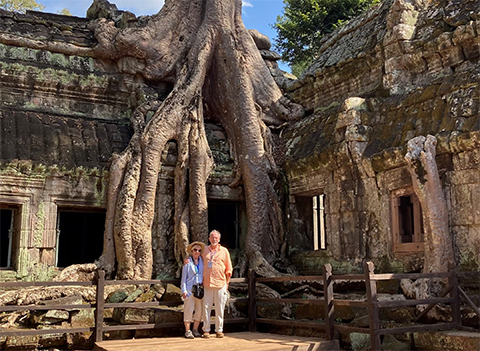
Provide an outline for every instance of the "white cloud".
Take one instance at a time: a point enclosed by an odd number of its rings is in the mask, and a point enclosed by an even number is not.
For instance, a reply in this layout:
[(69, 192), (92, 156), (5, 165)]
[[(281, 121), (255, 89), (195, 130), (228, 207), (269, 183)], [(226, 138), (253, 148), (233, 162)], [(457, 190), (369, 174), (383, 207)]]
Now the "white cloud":
[(243, 0), (242, 1), (242, 7), (253, 7), (253, 6), (250, 2)]

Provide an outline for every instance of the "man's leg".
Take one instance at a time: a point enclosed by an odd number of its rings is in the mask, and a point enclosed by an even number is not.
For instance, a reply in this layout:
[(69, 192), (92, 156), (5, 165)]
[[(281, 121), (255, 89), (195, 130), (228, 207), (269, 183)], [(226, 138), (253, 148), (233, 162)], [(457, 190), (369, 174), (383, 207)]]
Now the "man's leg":
[(203, 330), (205, 333), (209, 333), (210, 331), (211, 326), (210, 321), (211, 315), (211, 311), (213, 303), (214, 296), (213, 295), (214, 289), (209, 288), (205, 287), (204, 290), (204, 297), (203, 301), (204, 303), (203, 324)]
[(218, 290), (217, 289), (217, 293), (215, 297), (215, 312), (216, 316), (215, 321), (215, 329), (216, 333), (223, 333), (224, 316), (224, 312), (227, 301), (227, 286), (225, 285), (224, 287)]

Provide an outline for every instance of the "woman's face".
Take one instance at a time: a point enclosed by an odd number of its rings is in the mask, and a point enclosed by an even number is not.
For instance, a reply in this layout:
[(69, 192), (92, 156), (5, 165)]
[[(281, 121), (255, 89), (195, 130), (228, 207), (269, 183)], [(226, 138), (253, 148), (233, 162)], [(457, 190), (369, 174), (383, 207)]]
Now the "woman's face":
[(200, 246), (198, 245), (197, 245), (193, 247), (191, 253), (194, 258), (198, 258), (201, 254), (201, 250), (202, 250)]

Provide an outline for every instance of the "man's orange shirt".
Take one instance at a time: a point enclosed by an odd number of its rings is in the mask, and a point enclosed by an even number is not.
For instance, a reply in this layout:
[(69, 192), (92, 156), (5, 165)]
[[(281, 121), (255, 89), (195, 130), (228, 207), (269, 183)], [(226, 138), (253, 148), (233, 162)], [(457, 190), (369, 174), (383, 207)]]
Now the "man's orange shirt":
[[(204, 261), (204, 265), (203, 282), (204, 286), (212, 288), (221, 288), (227, 284), (227, 277), (230, 277), (232, 274), (232, 265), (230, 256), (229, 251), (225, 248), (218, 244), (218, 249), (214, 252), (210, 251), (210, 247), (208, 246), (203, 250), (202, 256)], [(212, 264), (210, 265), (210, 261)]]

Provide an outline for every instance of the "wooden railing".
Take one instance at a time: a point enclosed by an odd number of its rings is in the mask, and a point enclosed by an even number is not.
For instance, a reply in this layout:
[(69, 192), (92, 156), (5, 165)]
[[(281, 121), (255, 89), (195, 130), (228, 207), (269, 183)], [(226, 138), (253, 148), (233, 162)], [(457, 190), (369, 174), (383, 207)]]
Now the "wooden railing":
[[(177, 306), (183, 304), (177, 301), (135, 302), (125, 302), (113, 303), (105, 302), (105, 286), (139, 285), (172, 284), (179, 286), (180, 279), (160, 280), (105, 280), (105, 271), (99, 270), (96, 277), (93, 281), (83, 282), (0, 282), (0, 289), (5, 288), (10, 289), (36, 287), (65, 287), (69, 286), (88, 287), (96, 286), (96, 302), (88, 304), (46, 305), (12, 305), (0, 306), (0, 312), (31, 311), (65, 310), (80, 309), (94, 309), (95, 319), (94, 327), (70, 328), (42, 329), (35, 329), (27, 330), (23, 329), (9, 330), (0, 330), (0, 337), (13, 336), (26, 336), (37, 335), (70, 333), (93, 332), (95, 342), (102, 341), (104, 332), (112, 331), (158, 329), (162, 328), (183, 327), (183, 322), (148, 323), (140, 324), (104, 325), (104, 310), (110, 308), (127, 308), (142, 309), (155, 308), (161, 306)], [(233, 318), (224, 320), (225, 324), (241, 323), (248, 324), (249, 318)], [(230, 280), (231, 284), (248, 282), (246, 278), (234, 278)], [(230, 298), (229, 302), (247, 302), (248, 298)]]
[[(146, 302), (141, 303), (137, 302), (125, 303), (126, 302), (114, 303), (105, 303), (103, 298), (105, 285), (141, 285), (164, 284), (170, 283), (179, 285), (179, 279), (167, 280), (145, 280), (141, 281), (121, 280), (117, 280), (105, 281), (105, 271), (99, 271), (98, 275), (96, 301), (96, 321), (102, 321), (102, 323), (98, 322), (95, 323), (95, 343), (103, 340), (103, 332), (126, 330), (139, 330), (165, 328), (176, 327), (183, 327), (183, 322), (157, 323), (135, 324), (128, 324), (105, 326), (103, 324), (103, 314), (105, 308), (151, 308), (161, 306), (178, 306), (180, 302), (174, 301), (168, 301)], [(248, 318), (236, 318), (234, 319), (226, 319), (224, 323), (249, 323)], [(245, 278), (231, 279), (231, 283), (247, 282)], [(247, 301), (247, 299), (233, 299), (232, 297), (231, 302), (240, 301)]]
[[(266, 324), (293, 327), (305, 327), (323, 330), (327, 339), (334, 339), (335, 331), (365, 333), (369, 334), (373, 350), (381, 350), (380, 335), (453, 329), (461, 326), (460, 313), (460, 299), (464, 300), (480, 317), (480, 311), (476, 305), (459, 286), (457, 277), (468, 274), (480, 277), (480, 272), (466, 273), (413, 273), (375, 274), (373, 264), (369, 262), (364, 264), (364, 274), (334, 275), (330, 264), (323, 266), (323, 276), (287, 276), (271, 278), (256, 277), (253, 271), (249, 272), (248, 278), (231, 278), (231, 284), (240, 283), (248, 283), (248, 298), (231, 298), (230, 302), (248, 302), (248, 318), (225, 319), (225, 323), (248, 323), (250, 331), (257, 331), (257, 324)], [(24, 306), (14, 305), (0, 306), (0, 312), (6, 312), (32, 310), (50, 310), (95, 309), (95, 327), (51, 329), (19, 330), (0, 330), (0, 337), (9, 336), (38, 335), (64, 333), (94, 332), (94, 341), (102, 341), (104, 332), (126, 330), (139, 330), (178, 327), (183, 327), (183, 322), (148, 323), (142, 324), (104, 325), (104, 310), (108, 308), (152, 308), (163, 306), (179, 305), (179, 302), (169, 301), (118, 303), (109, 303), (104, 300), (105, 285), (146, 285), (171, 283), (179, 286), (179, 280), (144, 280), (140, 281), (124, 280), (105, 280), (105, 272), (99, 270), (96, 279), (90, 282), (0, 282), (0, 288), (10, 288), (63, 286), (96, 287), (96, 302), (91, 304), (61, 305), (32, 305)], [(379, 308), (410, 306), (421, 304), (432, 306), (440, 303), (450, 305), (452, 321), (448, 323), (418, 324), (386, 329), (381, 327)], [(442, 278), (448, 281), (447, 287), (439, 297), (427, 299), (413, 299), (397, 301), (379, 301), (377, 294), (377, 282), (395, 279), (421, 279), (429, 279)], [(325, 314), (319, 317), (324, 322), (270, 319), (257, 317), (257, 307), (263, 303), (279, 303), (308, 304), (324, 304)], [(273, 299), (257, 298), (256, 287), (258, 283), (296, 282), (313, 281), (323, 284), (323, 298), (312, 299), (280, 298)], [(348, 326), (335, 322), (335, 306), (365, 307), (369, 312), (369, 328)], [(348, 280), (365, 283), (365, 300), (343, 300), (335, 299), (333, 294), (335, 282)], [(428, 311), (429, 307), (421, 315), (417, 316), (417, 320)]]
[[(249, 278), (250, 293), (252, 296), (250, 300), (250, 330), (255, 331), (258, 323), (283, 326), (316, 328), (324, 331), (327, 339), (333, 339), (335, 330), (347, 333), (355, 332), (369, 334), (373, 351), (381, 350), (381, 336), (389, 334), (400, 334), (410, 332), (422, 332), (447, 330), (461, 327), (460, 308), (460, 299), (464, 300), (480, 317), (480, 310), (459, 286), (457, 277), (466, 274), (473, 274), (479, 277), (480, 272), (466, 273), (457, 273), (453, 271), (444, 273), (411, 273), (375, 274), (373, 262), (365, 262), (363, 274), (333, 275), (331, 265), (324, 265), (322, 276), (279, 277), (273, 278), (254, 278), (252, 273)], [(377, 282), (396, 279), (416, 279), (428, 279), (444, 278), (449, 282), (440, 297), (424, 299), (413, 299), (394, 301), (379, 301), (377, 294)], [(380, 308), (414, 306), (422, 304), (429, 306), (415, 319), (415, 323), (436, 304), (449, 304), (450, 308), (452, 321), (447, 323), (425, 324), (418, 324), (392, 328), (382, 328), (379, 312)], [(255, 298), (253, 286), (257, 283), (274, 283), (292, 281), (314, 281), (323, 284), (323, 298), (310, 299), (277, 298), (273, 299)], [(261, 318), (256, 317), (257, 304), (274, 302), (279, 303), (314, 304), (323, 304), (325, 312), (323, 318), (324, 322), (314, 322), (295, 320), (280, 320)], [(335, 306), (365, 307), (368, 311), (369, 321), (369, 328), (357, 327), (339, 324), (335, 320)], [(366, 296), (365, 300), (343, 300), (335, 299), (333, 295), (333, 287), (336, 282), (346, 280), (364, 282)]]

